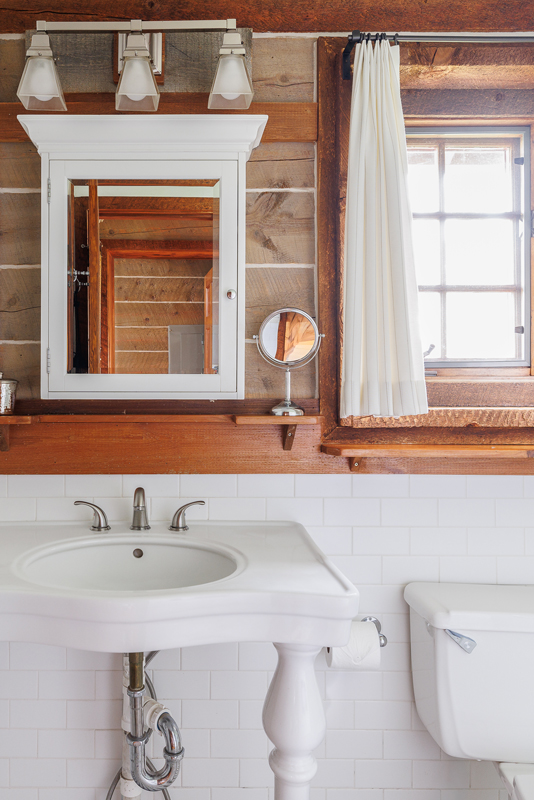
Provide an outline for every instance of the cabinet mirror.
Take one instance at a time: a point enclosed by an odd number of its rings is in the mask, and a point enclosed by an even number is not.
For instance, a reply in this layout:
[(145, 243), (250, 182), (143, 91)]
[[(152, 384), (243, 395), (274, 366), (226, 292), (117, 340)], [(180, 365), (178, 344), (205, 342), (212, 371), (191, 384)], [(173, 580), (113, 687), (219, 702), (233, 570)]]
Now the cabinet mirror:
[(245, 169), (252, 149), (259, 143), (267, 117), (250, 115), (196, 115), (59, 117), (43, 115), (18, 117), (41, 154), (43, 183), (49, 187), (42, 204), (42, 333), (41, 394), (42, 398), (203, 399), (244, 397), (244, 355)]
[(69, 261), (67, 273), (67, 370), (69, 374), (217, 374), (219, 367), (219, 223), (220, 181), (216, 179), (194, 180), (149, 181), (69, 180)]

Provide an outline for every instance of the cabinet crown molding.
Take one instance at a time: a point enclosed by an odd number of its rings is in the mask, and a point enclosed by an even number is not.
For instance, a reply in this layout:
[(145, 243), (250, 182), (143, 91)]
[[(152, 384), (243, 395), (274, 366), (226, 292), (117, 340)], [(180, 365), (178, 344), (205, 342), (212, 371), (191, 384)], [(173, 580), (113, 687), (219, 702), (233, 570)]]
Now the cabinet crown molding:
[(214, 151), (218, 158), (236, 158), (238, 153), (244, 153), (247, 161), (253, 149), (259, 144), (268, 119), (268, 115), (150, 115), (123, 115), (18, 115), (18, 120), (40, 153), (82, 154), (114, 154), (118, 157), (141, 153), (145, 156), (194, 155)]

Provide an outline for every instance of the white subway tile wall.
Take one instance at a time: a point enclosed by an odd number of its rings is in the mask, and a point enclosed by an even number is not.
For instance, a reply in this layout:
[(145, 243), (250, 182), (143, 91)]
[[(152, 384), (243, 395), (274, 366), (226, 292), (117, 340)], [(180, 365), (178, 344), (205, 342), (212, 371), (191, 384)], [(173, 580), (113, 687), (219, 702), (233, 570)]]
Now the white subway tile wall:
[[(68, 476), (0, 476), (0, 520), (91, 520), (90, 509), (73, 506), (73, 499), (87, 499), (103, 506), (111, 521), (130, 516), (134, 487), (145, 486), (151, 520), (168, 520), (181, 502), (205, 498), (207, 506), (191, 508), (189, 519), (290, 519), (304, 523), (317, 543), (361, 590), (361, 612), (379, 615), (389, 641), (378, 672), (347, 673), (328, 671), (322, 653), (317, 660), (318, 683), (325, 702), (327, 734), (317, 754), (319, 765), (310, 800), (507, 800), (492, 763), (458, 761), (442, 754), (420, 722), (414, 708), (410, 673), (408, 616), (401, 589), (410, 580), (521, 583), (534, 583), (534, 478), (512, 476), (290, 475)], [(103, 800), (120, 763), (121, 656), (21, 643), (0, 643), (0, 800)], [(260, 723), (263, 699), (276, 662), (274, 647), (264, 643), (237, 643), (161, 652), (150, 666), (161, 699), (168, 704), (182, 728), (186, 753), (181, 776), (170, 793), (173, 800), (273, 800), (273, 778), (267, 760), (270, 745)]]

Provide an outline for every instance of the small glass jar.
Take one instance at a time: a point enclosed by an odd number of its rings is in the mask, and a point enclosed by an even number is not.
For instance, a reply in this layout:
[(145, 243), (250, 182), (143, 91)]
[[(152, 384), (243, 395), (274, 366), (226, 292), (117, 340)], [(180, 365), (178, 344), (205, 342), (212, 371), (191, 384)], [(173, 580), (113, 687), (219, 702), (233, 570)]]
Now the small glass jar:
[(13, 380), (3, 379), (3, 373), (0, 372), (0, 415), (11, 415), (14, 413), (16, 393), (16, 388), (19, 381)]

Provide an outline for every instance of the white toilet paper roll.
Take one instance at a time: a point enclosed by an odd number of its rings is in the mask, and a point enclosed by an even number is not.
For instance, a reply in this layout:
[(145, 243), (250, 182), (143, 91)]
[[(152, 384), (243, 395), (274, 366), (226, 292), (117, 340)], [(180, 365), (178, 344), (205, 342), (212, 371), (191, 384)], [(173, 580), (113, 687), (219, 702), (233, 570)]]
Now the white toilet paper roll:
[(380, 643), (378, 630), (373, 622), (352, 621), (349, 643), (343, 647), (326, 648), (326, 663), (331, 669), (348, 670), (364, 670), (377, 669), (380, 665)]

